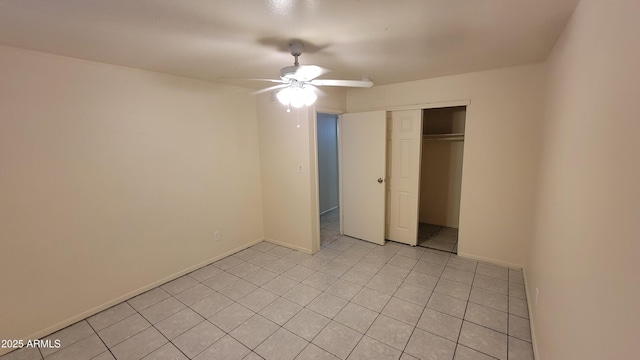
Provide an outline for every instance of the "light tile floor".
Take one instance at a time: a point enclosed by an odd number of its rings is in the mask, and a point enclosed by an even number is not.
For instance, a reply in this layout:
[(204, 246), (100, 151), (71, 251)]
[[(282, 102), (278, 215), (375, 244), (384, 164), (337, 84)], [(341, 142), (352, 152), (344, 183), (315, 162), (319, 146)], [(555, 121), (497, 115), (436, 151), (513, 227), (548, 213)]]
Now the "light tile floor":
[(63, 347), (59, 349), (22, 349), (1, 357), (2, 360), (29, 359), (119, 359), (198, 359), (453, 359), (457, 360), (482, 359), (533, 359), (527, 307), (521, 271), (466, 259), (445, 252), (391, 243), (380, 246), (346, 237), (338, 236), (312, 256), (269, 243), (263, 242), (158, 287), (46, 337), (61, 340)]
[[(444, 251), (457, 254), (458, 236), (458, 229), (425, 223), (420, 223), (418, 229), (418, 246)], [(320, 227), (321, 247), (329, 245), (340, 236), (339, 209), (335, 209), (320, 216)]]
[(445, 251), (457, 254), (458, 234), (458, 230), (459, 229), (424, 223), (420, 223), (418, 230), (418, 245), (424, 247)]
[(320, 216), (320, 226), (321, 248), (331, 244), (333, 242), (340, 236), (340, 210), (341, 209), (337, 208)]

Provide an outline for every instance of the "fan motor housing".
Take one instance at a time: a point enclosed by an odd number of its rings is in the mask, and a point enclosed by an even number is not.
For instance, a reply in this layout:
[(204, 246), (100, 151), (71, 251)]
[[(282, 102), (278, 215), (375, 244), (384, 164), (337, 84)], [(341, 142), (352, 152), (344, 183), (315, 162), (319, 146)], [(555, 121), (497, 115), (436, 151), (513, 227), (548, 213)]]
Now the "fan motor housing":
[(280, 75), (281, 79), (285, 80), (289, 80), (294, 78), (295, 75), (298, 68), (298, 66), (289, 66), (282, 68), (280, 71)]

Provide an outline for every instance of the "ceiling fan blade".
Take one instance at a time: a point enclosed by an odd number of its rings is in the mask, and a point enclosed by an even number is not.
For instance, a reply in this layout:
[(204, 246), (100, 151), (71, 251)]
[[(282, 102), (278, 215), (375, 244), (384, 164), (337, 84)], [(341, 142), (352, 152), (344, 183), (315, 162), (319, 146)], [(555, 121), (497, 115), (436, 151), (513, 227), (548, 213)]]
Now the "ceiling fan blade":
[(315, 65), (299, 65), (296, 70), (295, 75), (295, 79), (299, 81), (309, 81), (329, 72), (329, 70), (319, 66)]
[(283, 83), (285, 84), (281, 84), (273, 86), (256, 91), (251, 94), (256, 95), (267, 92), (277, 89), (288, 87), (290, 85), (287, 83)]
[(226, 77), (219, 77), (218, 80), (229, 81), (259, 81), (263, 82), (282, 83), (288, 83), (288, 82), (281, 79), (276, 79), (256, 78), (246, 78)]
[(373, 82), (370, 80), (338, 80), (320, 79), (316, 79), (309, 82), (310, 84), (318, 86), (336, 86), (355, 87), (368, 88), (373, 86)]
[(241, 79), (239, 80), (256, 81), (261, 81), (277, 83), (286, 84), (284, 83), (288, 84), (288, 81), (286, 81), (279, 79), (270, 79), (252, 78), (244, 78), (246, 79)]

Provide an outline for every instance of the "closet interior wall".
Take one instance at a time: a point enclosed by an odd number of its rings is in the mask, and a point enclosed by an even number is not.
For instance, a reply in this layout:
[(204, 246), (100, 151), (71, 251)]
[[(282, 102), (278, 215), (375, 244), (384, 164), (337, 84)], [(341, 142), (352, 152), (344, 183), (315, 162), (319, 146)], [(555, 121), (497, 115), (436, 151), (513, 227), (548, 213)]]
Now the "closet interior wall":
[(427, 109), (423, 110), (423, 132), (420, 189), (419, 218), (420, 223), (436, 225), (457, 229), (459, 222), (462, 170), (466, 107), (457, 107)]

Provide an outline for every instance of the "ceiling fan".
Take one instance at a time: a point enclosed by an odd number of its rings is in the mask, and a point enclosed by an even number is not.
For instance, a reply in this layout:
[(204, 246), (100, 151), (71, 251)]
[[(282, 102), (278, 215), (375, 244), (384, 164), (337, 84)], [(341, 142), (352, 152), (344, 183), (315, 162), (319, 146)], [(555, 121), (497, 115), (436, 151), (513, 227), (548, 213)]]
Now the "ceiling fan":
[(261, 93), (271, 91), (277, 89), (282, 89), (275, 95), (281, 103), (289, 107), (299, 108), (305, 105), (312, 105), (317, 99), (317, 86), (332, 86), (368, 88), (373, 86), (373, 82), (367, 78), (360, 80), (344, 80), (316, 79), (320, 76), (330, 71), (317, 65), (300, 65), (297, 58), (301, 56), (304, 47), (302, 43), (298, 42), (292, 42), (289, 46), (290, 53), (295, 58), (294, 65), (285, 67), (280, 70), (280, 79), (255, 79), (253, 80), (266, 81), (279, 84), (261, 90), (255, 93)]

